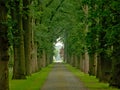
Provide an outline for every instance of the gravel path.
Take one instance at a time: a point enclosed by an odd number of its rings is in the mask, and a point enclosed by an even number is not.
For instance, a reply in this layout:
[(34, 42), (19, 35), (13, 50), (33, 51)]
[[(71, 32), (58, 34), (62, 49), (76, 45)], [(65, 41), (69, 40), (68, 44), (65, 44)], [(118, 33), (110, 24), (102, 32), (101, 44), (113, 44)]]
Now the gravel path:
[(84, 87), (81, 81), (76, 77), (66, 68), (64, 64), (55, 64), (55, 65), (49, 75), (47, 79), (47, 80), (43, 86), (41, 90), (88, 90), (88, 89)]

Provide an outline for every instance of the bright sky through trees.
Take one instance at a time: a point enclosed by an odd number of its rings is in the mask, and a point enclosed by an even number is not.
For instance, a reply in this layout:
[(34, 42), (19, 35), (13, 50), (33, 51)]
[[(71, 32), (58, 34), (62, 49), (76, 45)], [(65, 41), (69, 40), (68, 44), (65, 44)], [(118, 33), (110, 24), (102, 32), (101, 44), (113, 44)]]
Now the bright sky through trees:
[(62, 43), (60, 39), (62, 38), (59, 38), (55, 41), (57, 41), (55, 44), (55, 46), (64, 46), (63, 43), (63, 41)]
[(58, 42), (54, 45), (57, 46), (63, 46), (63, 43), (62, 42)]

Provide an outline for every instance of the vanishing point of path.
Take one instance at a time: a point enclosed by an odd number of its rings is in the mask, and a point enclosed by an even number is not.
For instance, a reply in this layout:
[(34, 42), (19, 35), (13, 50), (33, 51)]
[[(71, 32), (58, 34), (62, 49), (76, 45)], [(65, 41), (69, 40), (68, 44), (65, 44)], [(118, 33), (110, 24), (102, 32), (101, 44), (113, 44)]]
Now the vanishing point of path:
[(56, 64), (55, 64), (52, 70), (48, 76), (47, 80), (46, 81), (41, 90), (88, 90), (88, 89), (84, 87), (83, 83), (75, 76), (66, 68), (64, 64), (60, 63)]

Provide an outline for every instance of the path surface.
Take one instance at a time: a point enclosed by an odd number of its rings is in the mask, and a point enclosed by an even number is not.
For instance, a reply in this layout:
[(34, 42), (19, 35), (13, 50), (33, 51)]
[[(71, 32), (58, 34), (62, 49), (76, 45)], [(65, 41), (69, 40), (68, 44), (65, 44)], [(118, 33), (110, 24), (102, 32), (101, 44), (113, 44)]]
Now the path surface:
[(44, 85), (41, 90), (89, 90), (83, 86), (82, 82), (80, 82), (80, 80), (76, 77), (66, 68), (64, 64), (55, 64), (55, 65), (52, 70), (48, 76), (46, 83)]

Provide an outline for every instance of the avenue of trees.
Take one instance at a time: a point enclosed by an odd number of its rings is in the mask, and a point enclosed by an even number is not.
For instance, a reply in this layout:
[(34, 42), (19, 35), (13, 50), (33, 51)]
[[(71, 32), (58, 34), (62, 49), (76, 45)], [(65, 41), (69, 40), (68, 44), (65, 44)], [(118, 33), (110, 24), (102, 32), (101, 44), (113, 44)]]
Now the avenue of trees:
[(9, 66), (13, 66), (13, 74), (12, 79), (25, 79), (33, 73), (39, 71), (42, 67), (46, 67), (47, 65), (52, 63), (54, 52), (54, 45), (57, 38), (61, 38), (64, 44), (64, 61), (70, 64), (75, 67), (79, 68), (82, 71), (91, 75), (95, 75), (100, 81), (104, 82), (108, 82), (110, 86), (114, 86), (120, 88), (120, 42), (119, 38), (120, 38), (120, 9), (120, 4), (119, 0), (0, 0), (0, 90), (9, 90)]
[(119, 68), (120, 64), (120, 39), (119, 41), (120, 35), (120, 18), (120, 2), (117, 0), (116, 1), (112, 0), (72, 0), (73, 2), (73, 6), (70, 10), (73, 17), (68, 20), (70, 20), (69, 25), (69, 29), (67, 26), (64, 39), (65, 40), (64, 44), (65, 44), (65, 61), (76, 67), (81, 69), (83, 72), (88, 73), (91, 75), (95, 75), (99, 80), (104, 82), (108, 82), (110, 86), (120, 87), (120, 66)]

